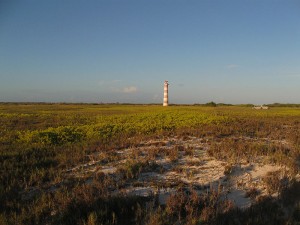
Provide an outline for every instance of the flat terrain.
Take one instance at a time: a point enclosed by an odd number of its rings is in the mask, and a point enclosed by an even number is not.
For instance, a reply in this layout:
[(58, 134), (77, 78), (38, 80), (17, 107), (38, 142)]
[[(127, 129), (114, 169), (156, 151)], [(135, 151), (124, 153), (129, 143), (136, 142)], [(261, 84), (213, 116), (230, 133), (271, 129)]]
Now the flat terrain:
[(43, 104), (4, 104), (0, 105), (0, 180), (0, 224), (299, 224), (300, 220), (300, 137), (300, 107), (272, 107), (268, 110), (257, 110), (244, 106), (172, 106), (166, 107), (151, 105)]

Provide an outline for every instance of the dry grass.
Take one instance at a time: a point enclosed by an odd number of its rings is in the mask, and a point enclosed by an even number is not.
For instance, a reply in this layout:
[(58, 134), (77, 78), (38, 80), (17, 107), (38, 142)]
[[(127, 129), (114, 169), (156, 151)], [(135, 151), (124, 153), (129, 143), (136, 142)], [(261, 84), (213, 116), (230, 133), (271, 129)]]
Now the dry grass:
[[(51, 105), (27, 105), (1, 104), (0, 109), (0, 121), (2, 128), (0, 132), (0, 224), (7, 224), (295, 224), (299, 223), (299, 209), (300, 129), (300, 110), (296, 108), (273, 108), (268, 111), (254, 111), (246, 107), (215, 107), (183, 106), (164, 108), (157, 106), (68, 105), (61, 104)], [(225, 198), (231, 194), (226, 190), (239, 182), (239, 191), (251, 200), (252, 205), (246, 209), (236, 209), (237, 203)], [(151, 188), (153, 194), (146, 196), (128, 195), (128, 187), (135, 188)], [(270, 173), (263, 178), (255, 169), (269, 169)], [(170, 195), (165, 204), (160, 204), (161, 197)], [(277, 177), (276, 168), (286, 172)], [(265, 187), (267, 193), (261, 190)]]

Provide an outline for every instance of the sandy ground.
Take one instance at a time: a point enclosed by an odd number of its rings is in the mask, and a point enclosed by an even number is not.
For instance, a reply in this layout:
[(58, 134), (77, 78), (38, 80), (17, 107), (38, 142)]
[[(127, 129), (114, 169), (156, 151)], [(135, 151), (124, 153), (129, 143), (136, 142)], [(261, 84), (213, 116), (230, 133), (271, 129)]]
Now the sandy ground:
[[(211, 191), (213, 189), (218, 190), (223, 197), (233, 201), (236, 206), (242, 208), (248, 207), (253, 203), (261, 196), (270, 194), (267, 189), (264, 179), (270, 172), (278, 171), (278, 176), (284, 176), (286, 169), (277, 165), (262, 163), (267, 161), (262, 158), (251, 163), (243, 162), (236, 164), (229, 162), (221, 161), (209, 156), (207, 152), (210, 146), (209, 142), (203, 139), (194, 137), (182, 138), (173, 137), (143, 142), (138, 146), (115, 151), (115, 159), (110, 161), (106, 161), (106, 155), (101, 152), (88, 157), (89, 162), (70, 169), (65, 172), (67, 177), (87, 177), (88, 184), (92, 180), (88, 178), (92, 176), (96, 173), (102, 173), (108, 176), (112, 176), (116, 179), (118, 179), (117, 173), (119, 168), (126, 164), (128, 160), (133, 159), (137, 161), (146, 159), (150, 157), (161, 169), (157, 171), (140, 172), (137, 178), (132, 179), (119, 189), (114, 190), (115, 194), (122, 193), (126, 195), (153, 196), (157, 194), (160, 204), (165, 204), (168, 197), (175, 192), (179, 184), (189, 187), (193, 187), (199, 193)], [(172, 158), (163, 152), (174, 151), (177, 149), (177, 158), (172, 160)], [(255, 196), (250, 196), (246, 194), (251, 190), (255, 190)], [(272, 193), (274, 197), (278, 193)]]

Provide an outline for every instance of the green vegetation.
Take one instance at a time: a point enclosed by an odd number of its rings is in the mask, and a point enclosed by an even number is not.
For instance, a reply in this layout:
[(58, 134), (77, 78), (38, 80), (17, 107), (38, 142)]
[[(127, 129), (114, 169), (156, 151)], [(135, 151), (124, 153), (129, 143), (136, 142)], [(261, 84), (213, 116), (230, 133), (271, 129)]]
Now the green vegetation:
[[(269, 110), (253, 110), (249, 107), (220, 105), (212, 102), (202, 106), (175, 106), (165, 107), (149, 105), (37, 104), (0, 104), (0, 224), (205, 224), (300, 224), (300, 192), (296, 191), (300, 184), (296, 178), (300, 170), (300, 110), (296, 107), (273, 107)], [(219, 193), (214, 191), (199, 196), (191, 189), (189, 195), (180, 185), (164, 206), (160, 206), (154, 197), (141, 197), (120, 195), (111, 195), (112, 191), (138, 177), (141, 172), (159, 171), (163, 169), (152, 160), (159, 154), (159, 146), (153, 150), (152, 158), (138, 160), (134, 156), (118, 168), (119, 179), (115, 179), (102, 173), (91, 173), (76, 178), (68, 176), (68, 171), (80, 163), (89, 162), (88, 157), (96, 153), (102, 153), (104, 158), (96, 158), (103, 166), (109, 161), (117, 161), (118, 157), (116, 150), (137, 145), (143, 140), (151, 140), (151, 137), (168, 135), (205, 137), (210, 143), (209, 155), (232, 163), (244, 159), (250, 161), (255, 157), (267, 155), (272, 163), (284, 165), (292, 171), (294, 176), (289, 184), (281, 185), (279, 180), (272, 173), (266, 181), (270, 186), (270, 193), (275, 189), (281, 193), (278, 199), (264, 198), (246, 210), (237, 209), (228, 201), (220, 198)], [(177, 161), (179, 148), (166, 153), (173, 161)], [(258, 138), (266, 138), (265, 142), (252, 142)], [(289, 147), (283, 146), (280, 141), (289, 142)], [(279, 140), (277, 144), (268, 140)], [(288, 212), (281, 207), (290, 208)], [(247, 139), (239, 139), (235, 137), (244, 137)], [(254, 191), (248, 195), (255, 195)]]

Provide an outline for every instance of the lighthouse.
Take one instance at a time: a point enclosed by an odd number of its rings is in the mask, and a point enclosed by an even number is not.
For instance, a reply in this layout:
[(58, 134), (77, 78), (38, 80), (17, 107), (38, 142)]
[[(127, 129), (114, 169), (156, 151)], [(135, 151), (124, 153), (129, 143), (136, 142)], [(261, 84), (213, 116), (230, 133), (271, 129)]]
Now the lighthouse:
[(164, 81), (164, 93), (163, 106), (168, 106), (168, 85), (169, 87), (168, 81)]

